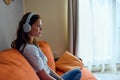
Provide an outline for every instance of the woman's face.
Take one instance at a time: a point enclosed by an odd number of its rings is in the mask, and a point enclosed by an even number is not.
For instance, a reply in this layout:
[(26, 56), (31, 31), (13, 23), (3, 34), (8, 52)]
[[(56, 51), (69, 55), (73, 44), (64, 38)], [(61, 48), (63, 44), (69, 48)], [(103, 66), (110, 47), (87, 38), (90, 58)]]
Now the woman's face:
[(42, 30), (42, 23), (41, 19), (38, 19), (38, 21), (37, 19), (33, 25), (32, 23), (31, 30), (28, 34), (32, 37), (37, 37), (41, 36)]

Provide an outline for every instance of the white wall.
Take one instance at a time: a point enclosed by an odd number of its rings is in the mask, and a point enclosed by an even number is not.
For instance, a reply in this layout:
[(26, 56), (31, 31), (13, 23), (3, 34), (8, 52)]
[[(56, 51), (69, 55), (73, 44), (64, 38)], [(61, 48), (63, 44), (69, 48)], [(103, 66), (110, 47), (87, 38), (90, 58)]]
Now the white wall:
[(23, 14), (23, 0), (16, 0), (12, 1), (10, 5), (6, 5), (3, 1), (4, 0), (0, 0), (0, 50), (3, 50), (10, 47), (11, 41), (15, 39), (16, 34), (16, 30), (18, 26), (18, 23), (21, 18)]
[(67, 47), (67, 0), (25, 0), (25, 12), (34, 12), (40, 14), (43, 20), (43, 33), (41, 39), (42, 40), (46, 40), (50, 45), (53, 51), (54, 52), (58, 54), (54, 54), (55, 57), (59, 57), (66, 51)]

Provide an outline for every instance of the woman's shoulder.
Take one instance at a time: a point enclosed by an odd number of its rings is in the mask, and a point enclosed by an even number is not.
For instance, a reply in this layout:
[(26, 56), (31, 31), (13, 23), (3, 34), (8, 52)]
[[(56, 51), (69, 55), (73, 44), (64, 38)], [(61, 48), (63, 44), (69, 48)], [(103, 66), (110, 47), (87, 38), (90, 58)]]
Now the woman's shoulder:
[(29, 51), (33, 51), (39, 49), (33, 44), (31, 44), (27, 43), (24, 49), (25, 50)]
[(22, 53), (22, 54), (26, 55), (30, 54), (34, 55), (38, 55), (39, 51), (38, 49), (35, 45), (29, 44), (27, 43)]
[(25, 48), (32, 49), (30, 48), (35, 49), (38, 48), (33, 44), (31, 44), (27, 43), (25, 47)]

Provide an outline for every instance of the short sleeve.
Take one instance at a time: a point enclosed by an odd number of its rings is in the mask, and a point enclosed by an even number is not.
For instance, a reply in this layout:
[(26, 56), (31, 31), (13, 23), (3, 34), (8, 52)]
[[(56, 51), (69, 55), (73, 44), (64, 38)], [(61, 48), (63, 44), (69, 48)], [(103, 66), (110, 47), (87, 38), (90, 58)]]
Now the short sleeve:
[(22, 52), (23, 55), (29, 62), (36, 72), (41, 71), (44, 67), (43, 61), (39, 55), (39, 52), (37, 47), (31, 45), (27, 45), (24, 49), (23, 54)]

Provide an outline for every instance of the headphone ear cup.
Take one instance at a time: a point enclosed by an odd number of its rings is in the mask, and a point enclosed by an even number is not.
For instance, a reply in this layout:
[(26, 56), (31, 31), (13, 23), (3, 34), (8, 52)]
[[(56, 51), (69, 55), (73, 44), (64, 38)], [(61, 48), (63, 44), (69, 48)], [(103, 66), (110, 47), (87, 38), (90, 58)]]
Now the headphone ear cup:
[(28, 32), (31, 31), (31, 25), (27, 23), (26, 22), (23, 26), (23, 28), (24, 32)]

